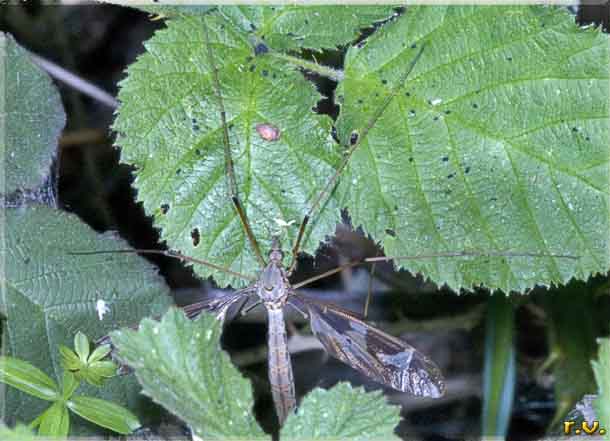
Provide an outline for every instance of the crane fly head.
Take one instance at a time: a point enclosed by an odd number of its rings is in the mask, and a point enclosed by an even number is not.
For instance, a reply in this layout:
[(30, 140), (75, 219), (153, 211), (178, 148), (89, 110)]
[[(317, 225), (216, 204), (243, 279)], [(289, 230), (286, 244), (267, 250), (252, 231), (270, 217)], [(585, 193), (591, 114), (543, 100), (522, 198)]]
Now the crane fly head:
[(277, 265), (281, 265), (284, 255), (281, 249), (281, 245), (280, 241), (279, 236), (274, 235), (272, 239), (272, 244), (271, 249), (269, 253), (269, 257), (270, 263), (274, 263)]

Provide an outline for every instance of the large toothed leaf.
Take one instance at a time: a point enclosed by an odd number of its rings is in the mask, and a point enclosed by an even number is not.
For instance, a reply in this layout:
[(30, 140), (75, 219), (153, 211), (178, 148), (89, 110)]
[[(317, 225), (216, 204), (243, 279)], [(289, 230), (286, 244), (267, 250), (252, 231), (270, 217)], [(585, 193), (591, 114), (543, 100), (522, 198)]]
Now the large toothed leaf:
[[(111, 236), (97, 234), (75, 216), (43, 206), (6, 210), (6, 264), (3, 283), (6, 289), (0, 312), (6, 316), (7, 350), (14, 357), (27, 361), (61, 384), (62, 376), (60, 345), (72, 347), (74, 336), (80, 330), (94, 340), (117, 327), (135, 323), (145, 316), (161, 313), (169, 303), (168, 288), (152, 266), (137, 255), (116, 254), (84, 256), (69, 255), (70, 252), (103, 250), (126, 248), (125, 243)], [(83, 385), (80, 390), (84, 393), (127, 405), (133, 410), (139, 400), (137, 396), (137, 382), (131, 377), (111, 378), (102, 389)], [(26, 422), (49, 404), (8, 387), (7, 394), (7, 418), (11, 421), (18, 420)], [(100, 320), (97, 301), (104, 301), (109, 311)]]
[(392, 6), (371, 6), (359, 7), (340, 5), (328, 5), (312, 7), (305, 5), (285, 5), (287, 6), (263, 7), (237, 6), (219, 7), (218, 12), (234, 26), (254, 35), (273, 50), (280, 51), (297, 50), (301, 48), (317, 49), (332, 48), (347, 44), (356, 39), (361, 29), (370, 27), (376, 22), (392, 17), (394, 13)]
[[(240, 198), (265, 255), (270, 245), (270, 233), (278, 228), (274, 219), (300, 222), (309, 207), (308, 203), (331, 174), (338, 159), (330, 135), (330, 119), (315, 114), (312, 110), (320, 96), (299, 72), (266, 54), (254, 58), (254, 50), (248, 40), (249, 35), (222, 16), (215, 15), (193, 16), (167, 21), (168, 28), (157, 33), (146, 45), (148, 52), (129, 68), (128, 77), (122, 83), (119, 97), (122, 103), (114, 126), (123, 161), (136, 167), (135, 187), (146, 211), (154, 216), (163, 240), (172, 248), (194, 257), (205, 259), (245, 274), (254, 274), (259, 267), (232, 202), (225, 167), (223, 135), (218, 102), (214, 94), (213, 79), (205, 33), (206, 27), (210, 42), (209, 48), (219, 72), (218, 76), (227, 116), (229, 136)], [(323, 214), (315, 219), (306, 238), (305, 250), (313, 253), (325, 236), (333, 231), (340, 213), (334, 201), (329, 201)], [(245, 281), (199, 266), (196, 272), (205, 276), (212, 274), (219, 284), (241, 285)], [(279, 139), (267, 142), (256, 130), (257, 124), (268, 124), (280, 130)], [(296, 235), (294, 226), (289, 235), (291, 242)]]
[(360, 132), (425, 42), (425, 48), (409, 79), (353, 156), (348, 172), (341, 180), (344, 190), (349, 192), (348, 207), (354, 226), (360, 226), (383, 245), (387, 255), (411, 255), (463, 251), (503, 251), (566, 254), (580, 259), (515, 257), (441, 258), (397, 262), (398, 266), (422, 273), (438, 283), (457, 288), (483, 284), (493, 288), (519, 291), (536, 284), (564, 283), (571, 278), (587, 279), (590, 274), (607, 271), (609, 263), (608, 243), (609, 69), (608, 36), (593, 28), (579, 28), (565, 9), (550, 7), (409, 7), (403, 16), (379, 29), (362, 48), (351, 47), (346, 58), (345, 79), (336, 94), (343, 100), (339, 122), (340, 137), (347, 141), (354, 131)]
[(253, 399), (250, 383), (233, 366), (227, 354), (221, 350), (219, 341), (223, 326), (212, 315), (204, 314), (194, 321), (189, 320), (180, 309), (171, 308), (159, 322), (149, 319), (142, 320), (138, 331), (126, 329), (112, 333), (112, 341), (118, 348), (120, 358), (133, 368), (145, 394), (185, 421), (193, 429), (195, 434), (203, 439), (230, 438), (242, 438), (253, 439), (264, 435), (257, 423), (252, 412)]
[(296, 413), (289, 416), (281, 432), (281, 439), (315, 439), (384, 440), (399, 439), (393, 433), (400, 420), (400, 407), (388, 404), (382, 393), (378, 391), (367, 393), (361, 388), (354, 389), (347, 383), (341, 383), (329, 390), (317, 389), (308, 394), (303, 400)]
[(0, 191), (6, 195), (18, 190), (33, 190), (40, 186), (49, 174), (51, 163), (55, 155), (58, 137), (65, 124), (65, 115), (58, 92), (47, 74), (34, 64), (29, 54), (15, 42), (11, 35), (0, 33), (0, 88), (5, 91), (0, 106), (0, 134), (2, 138), (0, 145), (4, 161), (0, 171), (0, 181), (4, 186)]

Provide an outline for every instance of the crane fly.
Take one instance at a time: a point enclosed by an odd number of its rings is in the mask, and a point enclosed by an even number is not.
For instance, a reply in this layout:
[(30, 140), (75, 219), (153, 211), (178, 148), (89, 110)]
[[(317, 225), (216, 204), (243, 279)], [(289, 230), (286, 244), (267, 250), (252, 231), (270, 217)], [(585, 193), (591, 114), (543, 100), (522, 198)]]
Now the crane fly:
[[(262, 269), (257, 279), (203, 260), (193, 258), (172, 251), (154, 250), (120, 250), (87, 252), (74, 254), (92, 254), (122, 252), (134, 252), (165, 255), (185, 261), (201, 264), (252, 282), (247, 287), (222, 297), (192, 304), (184, 307), (185, 314), (192, 320), (206, 310), (224, 322), (228, 309), (240, 303), (240, 310), (253, 297), (258, 298), (254, 306), (261, 304), (265, 307), (268, 319), (268, 373), (272, 396), (280, 426), (296, 407), (296, 396), (291, 361), (287, 346), (287, 336), (283, 310), (288, 305), (310, 319), (311, 329), (328, 353), (379, 383), (413, 395), (437, 398), (444, 394), (445, 387), (440, 369), (426, 356), (407, 343), (372, 326), (356, 314), (333, 305), (312, 299), (298, 292), (298, 288), (344, 269), (345, 265), (294, 285), (289, 280), (296, 266), (300, 245), (311, 215), (334, 186), (351, 155), (375, 121), (371, 120), (356, 142), (352, 144), (336, 172), (317, 196), (300, 226), (297, 238), (292, 249), (293, 260), (289, 268), (285, 268), (283, 262), (284, 255), (278, 235), (273, 237), (267, 262), (263, 257), (239, 198), (230, 150), (225, 111), (221, 95), (217, 69), (208, 43), (207, 46), (215, 94), (220, 110), (220, 116), (224, 132), (224, 149), (226, 170), (233, 204)], [(400, 83), (404, 82), (422, 53), (423, 45), (406, 69)], [(397, 90), (386, 101), (373, 119), (378, 118)], [(346, 266), (367, 263), (366, 259)], [(257, 127), (259, 133), (267, 127)], [(208, 40), (207, 28), (204, 33)], [(266, 130), (261, 136), (267, 136)]]
[[(117, 250), (101, 252), (134, 252), (165, 255), (185, 261), (201, 264), (250, 282), (247, 287), (221, 297), (185, 306), (184, 311), (189, 318), (195, 318), (203, 311), (210, 312), (223, 322), (231, 306), (241, 308), (254, 298), (255, 305), (261, 304), (265, 307), (268, 319), (268, 374), (273, 399), (280, 426), (296, 407), (295, 387), (290, 357), (287, 347), (287, 336), (283, 310), (289, 305), (309, 319), (312, 331), (329, 354), (359, 371), (378, 383), (415, 396), (438, 398), (444, 394), (445, 387), (440, 369), (426, 356), (404, 341), (373, 327), (356, 314), (333, 305), (309, 298), (297, 290), (303, 286), (353, 266), (391, 260), (475, 256), (490, 256), (575, 257), (549, 254), (504, 252), (474, 252), (464, 251), (423, 255), (390, 257), (372, 257), (347, 264), (293, 285), (290, 279), (295, 269), (301, 244), (310, 219), (332, 191), (354, 152), (366, 137), (384, 111), (403, 86), (422, 54), (425, 44), (421, 46), (398, 79), (397, 84), (361, 130), (357, 132), (333, 174), (313, 200), (300, 225), (295, 242), (291, 249), (292, 261), (287, 268), (283, 263), (284, 254), (278, 236), (274, 237), (266, 260), (260, 249), (240, 200), (230, 147), (227, 121), (218, 74), (212, 51), (207, 29), (204, 25), (204, 34), (211, 74), (212, 87), (219, 110), (222, 128), (225, 168), (231, 200), (248, 242), (260, 265), (259, 277), (252, 277), (204, 260), (192, 258), (173, 251), (153, 250)], [(279, 129), (273, 131), (273, 125), (258, 125), (256, 129), (263, 139), (274, 142), (280, 135)], [(101, 251), (97, 251), (72, 254), (97, 254)]]

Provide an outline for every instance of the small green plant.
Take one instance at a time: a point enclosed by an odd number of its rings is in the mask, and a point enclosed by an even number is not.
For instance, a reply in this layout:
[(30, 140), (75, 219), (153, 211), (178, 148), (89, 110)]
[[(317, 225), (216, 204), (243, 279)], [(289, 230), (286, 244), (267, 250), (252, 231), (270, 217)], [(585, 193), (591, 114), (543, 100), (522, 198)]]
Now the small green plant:
[(110, 353), (110, 345), (99, 346), (91, 354), (89, 339), (79, 331), (74, 338), (75, 351), (63, 346), (59, 347), (64, 367), (63, 378), (61, 386), (39, 369), (27, 362), (10, 356), (0, 356), (0, 381), (5, 383), (30, 395), (52, 403), (49, 407), (32, 421), (29, 426), (32, 430), (38, 428), (38, 434), (42, 436), (65, 437), (70, 431), (70, 411), (95, 424), (121, 434), (129, 434), (140, 426), (139, 419), (127, 409), (109, 401), (93, 397), (74, 394), (83, 380), (101, 387), (104, 380), (113, 376), (116, 372), (117, 367), (114, 362), (101, 360)]
[(77, 379), (85, 381), (96, 386), (101, 386), (104, 380), (113, 376), (116, 374), (117, 367), (115, 363), (109, 360), (103, 360), (111, 353), (111, 346), (107, 344), (96, 347), (94, 351), (90, 353), (90, 345), (89, 341), (85, 335), (79, 331), (75, 336), (74, 345), (74, 351), (62, 345), (59, 348), (62, 358), (62, 364), (64, 368), (72, 372)]

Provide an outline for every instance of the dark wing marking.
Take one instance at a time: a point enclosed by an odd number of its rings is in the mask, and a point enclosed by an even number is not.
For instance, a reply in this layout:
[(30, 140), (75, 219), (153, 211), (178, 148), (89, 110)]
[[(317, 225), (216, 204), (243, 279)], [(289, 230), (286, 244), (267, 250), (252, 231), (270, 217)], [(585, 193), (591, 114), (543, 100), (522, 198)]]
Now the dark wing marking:
[(440, 370), (430, 359), (405, 342), (381, 331), (347, 312), (329, 304), (320, 304), (316, 301), (295, 294), (289, 298), (289, 302), (305, 306), (309, 312), (312, 331), (331, 355), (351, 366), (378, 382), (400, 391), (409, 393), (416, 396), (423, 396), (435, 398), (441, 397), (445, 391), (445, 387)]

